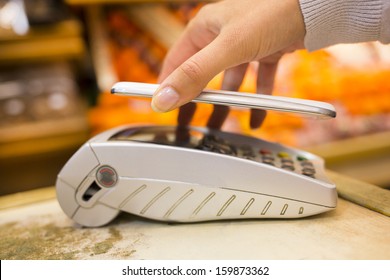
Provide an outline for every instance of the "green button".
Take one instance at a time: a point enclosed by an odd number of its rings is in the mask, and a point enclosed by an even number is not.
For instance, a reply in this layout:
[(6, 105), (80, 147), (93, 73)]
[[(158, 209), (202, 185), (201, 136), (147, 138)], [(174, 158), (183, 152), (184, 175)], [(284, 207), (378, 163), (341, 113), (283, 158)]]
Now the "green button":
[(297, 156), (297, 160), (301, 161), (305, 161), (308, 159), (302, 156)]

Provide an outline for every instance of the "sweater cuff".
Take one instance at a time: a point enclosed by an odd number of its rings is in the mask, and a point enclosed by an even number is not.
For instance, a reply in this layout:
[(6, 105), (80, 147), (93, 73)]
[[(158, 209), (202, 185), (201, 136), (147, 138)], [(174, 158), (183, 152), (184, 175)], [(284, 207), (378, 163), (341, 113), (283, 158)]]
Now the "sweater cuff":
[(321, 0), (299, 0), (301, 9), (304, 19), (306, 29), (306, 33), (304, 41), (306, 48), (310, 51), (317, 50), (332, 45), (340, 43), (354, 43), (380, 40), (381, 30), (381, 20), (383, 9), (383, 2), (380, 0), (329, 0), (325, 1)]
[(379, 41), (385, 44), (389, 44), (390, 42), (390, 0), (384, 0), (382, 16), (382, 26)]

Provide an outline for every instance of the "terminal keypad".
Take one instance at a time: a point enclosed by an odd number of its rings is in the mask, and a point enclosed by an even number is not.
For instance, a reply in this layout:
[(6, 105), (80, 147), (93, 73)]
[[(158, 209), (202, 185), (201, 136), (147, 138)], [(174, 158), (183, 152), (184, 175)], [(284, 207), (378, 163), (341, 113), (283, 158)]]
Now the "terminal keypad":
[(277, 167), (289, 171), (304, 175), (313, 178), (315, 178), (316, 171), (313, 163), (308, 159), (301, 155), (292, 154), (286, 151), (274, 151), (270, 149), (262, 148), (257, 150), (253, 147), (249, 145), (236, 146), (221, 138), (214, 135), (205, 135), (196, 148), (203, 150), (222, 154), (234, 156), (263, 163), (268, 165)]

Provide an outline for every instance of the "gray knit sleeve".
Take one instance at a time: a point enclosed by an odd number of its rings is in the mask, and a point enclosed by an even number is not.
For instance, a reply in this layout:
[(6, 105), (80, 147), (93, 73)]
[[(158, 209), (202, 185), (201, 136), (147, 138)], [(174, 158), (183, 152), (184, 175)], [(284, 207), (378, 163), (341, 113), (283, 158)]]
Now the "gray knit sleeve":
[(390, 0), (299, 0), (301, 9), (304, 19), (306, 29), (306, 33), (304, 41), (306, 48), (311, 51), (315, 50), (339, 43), (353, 43), (373, 41), (379, 41), (383, 43), (390, 43)]

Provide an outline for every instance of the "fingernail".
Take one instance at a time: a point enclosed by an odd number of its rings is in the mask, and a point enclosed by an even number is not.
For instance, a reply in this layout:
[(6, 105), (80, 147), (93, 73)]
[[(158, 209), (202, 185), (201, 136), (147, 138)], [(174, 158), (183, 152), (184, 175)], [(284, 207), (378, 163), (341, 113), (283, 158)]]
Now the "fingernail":
[(164, 87), (156, 93), (153, 97), (151, 104), (153, 110), (157, 112), (166, 112), (172, 109), (178, 103), (179, 99), (179, 94), (171, 87)]

